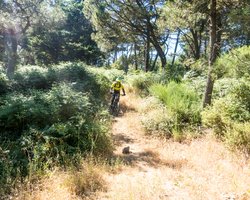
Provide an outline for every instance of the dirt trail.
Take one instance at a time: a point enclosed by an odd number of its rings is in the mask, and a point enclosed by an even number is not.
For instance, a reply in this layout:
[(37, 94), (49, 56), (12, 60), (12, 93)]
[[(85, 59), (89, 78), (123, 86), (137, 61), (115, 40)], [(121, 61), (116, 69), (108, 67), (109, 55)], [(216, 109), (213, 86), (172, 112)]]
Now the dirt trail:
[[(202, 138), (193, 140), (187, 143), (181, 143), (153, 138), (150, 136), (146, 136), (140, 124), (140, 114), (134, 109), (135, 105), (139, 105), (142, 101), (129, 95), (121, 99), (121, 103), (128, 109), (121, 116), (114, 118), (113, 131), (113, 136), (116, 147), (114, 154), (122, 159), (125, 164), (120, 171), (114, 174), (110, 173), (105, 174), (104, 177), (108, 184), (107, 191), (99, 193), (97, 199), (108, 200), (147, 200), (174, 199), (178, 200), (187, 199), (211, 200), (224, 199), (250, 199), (247, 195), (250, 189), (250, 163), (240, 156), (232, 155), (222, 144), (218, 142), (211, 136), (205, 136)], [(129, 146), (131, 152), (128, 154), (122, 154), (122, 148)]]

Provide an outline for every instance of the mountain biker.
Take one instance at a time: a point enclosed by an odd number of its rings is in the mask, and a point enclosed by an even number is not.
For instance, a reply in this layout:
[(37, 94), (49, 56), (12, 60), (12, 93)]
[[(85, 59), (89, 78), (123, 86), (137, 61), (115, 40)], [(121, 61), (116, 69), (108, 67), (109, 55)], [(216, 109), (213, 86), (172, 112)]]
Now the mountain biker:
[(118, 95), (118, 102), (119, 100), (120, 94), (120, 90), (124, 91), (123, 92), (123, 96), (125, 96), (126, 95), (124, 87), (122, 83), (121, 82), (121, 78), (117, 78), (112, 84), (110, 90), (111, 95), (112, 93), (111, 106), (112, 106), (116, 95)]

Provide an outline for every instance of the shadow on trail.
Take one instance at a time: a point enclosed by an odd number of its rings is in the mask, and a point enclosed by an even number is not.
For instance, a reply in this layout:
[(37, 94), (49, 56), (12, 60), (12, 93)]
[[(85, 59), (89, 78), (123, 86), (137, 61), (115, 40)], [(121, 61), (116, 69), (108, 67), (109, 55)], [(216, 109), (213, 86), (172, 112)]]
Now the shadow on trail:
[(117, 158), (118, 158), (124, 162), (124, 163), (133, 167), (139, 167), (143, 166), (143, 165), (152, 167), (154, 168), (163, 167), (163, 166), (177, 170), (181, 169), (183, 166), (187, 165), (187, 161), (186, 159), (170, 160), (165, 160), (161, 159), (158, 153), (151, 150), (147, 150), (143, 152), (131, 152), (130, 154), (126, 154), (117, 156)]
[(126, 102), (122, 102), (120, 105), (120, 108), (123, 113), (133, 111), (131, 112), (135, 112), (137, 110), (133, 107), (128, 105), (127, 104)]
[(126, 143), (133, 143), (135, 140), (132, 138), (125, 135), (121, 133), (119, 134), (117, 134), (113, 136), (113, 139), (115, 144), (120, 146), (121, 144)]

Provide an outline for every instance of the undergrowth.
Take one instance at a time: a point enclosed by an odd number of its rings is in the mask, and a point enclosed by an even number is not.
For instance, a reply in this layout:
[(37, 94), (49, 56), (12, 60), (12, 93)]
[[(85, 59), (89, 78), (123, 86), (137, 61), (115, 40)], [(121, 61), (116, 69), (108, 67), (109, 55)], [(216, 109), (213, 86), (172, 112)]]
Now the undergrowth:
[(2, 92), (0, 98), (0, 127), (1, 131), (0, 142), (0, 196), (10, 193), (12, 188), (15, 188), (19, 182), (23, 182), (26, 178), (32, 175), (39, 176), (57, 167), (67, 168), (69, 166), (78, 166), (82, 156), (87, 153), (95, 155), (109, 155), (112, 151), (112, 143), (110, 133), (111, 118), (106, 108), (106, 95), (111, 81), (105, 76), (99, 73), (95, 73), (82, 63), (63, 63), (49, 68), (27, 66), (19, 69), (15, 74), (14, 79), (8, 82), (6, 86), (6, 91)]

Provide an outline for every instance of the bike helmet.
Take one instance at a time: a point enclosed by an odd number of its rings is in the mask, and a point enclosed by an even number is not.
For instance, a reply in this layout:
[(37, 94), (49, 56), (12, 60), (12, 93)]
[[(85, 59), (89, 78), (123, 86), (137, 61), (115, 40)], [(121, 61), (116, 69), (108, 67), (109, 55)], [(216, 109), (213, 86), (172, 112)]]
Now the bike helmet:
[(122, 79), (119, 77), (117, 78), (116, 79), (117, 82), (121, 82)]

